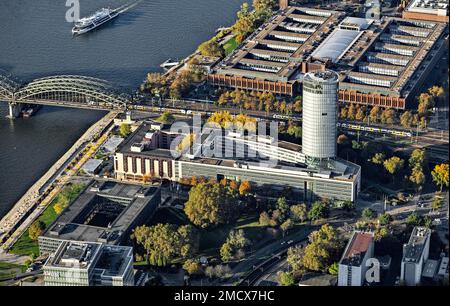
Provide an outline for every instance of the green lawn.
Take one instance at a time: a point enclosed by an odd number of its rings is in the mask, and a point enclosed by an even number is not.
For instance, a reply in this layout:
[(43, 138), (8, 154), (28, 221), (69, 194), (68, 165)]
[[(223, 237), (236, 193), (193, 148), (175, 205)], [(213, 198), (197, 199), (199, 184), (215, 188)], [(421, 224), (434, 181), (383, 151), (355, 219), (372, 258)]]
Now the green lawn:
[(26, 267), (24, 265), (20, 265), (2, 262), (0, 262), (0, 282), (15, 276), (16, 274), (25, 272), (26, 271)]
[(208, 252), (213, 250), (217, 251), (226, 240), (231, 230), (243, 229), (246, 237), (254, 243), (263, 239), (264, 239), (265, 235), (264, 227), (259, 226), (258, 217), (252, 216), (244, 216), (238, 220), (235, 224), (225, 225), (209, 230), (205, 230), (201, 232), (200, 243), (200, 252)]
[(235, 37), (232, 37), (224, 46), (224, 48), (226, 56), (233, 52), (238, 46), (238, 42), (237, 44)]
[[(54, 205), (59, 202), (60, 196), (64, 196), (68, 198), (69, 202), (73, 201), (84, 188), (84, 185), (80, 184), (73, 184), (73, 185), (65, 187), (63, 191), (53, 200), (51, 204), (47, 206), (47, 207), (38, 219), (39, 221), (43, 222), (46, 229), (58, 216), (54, 209)], [(32, 255), (37, 256), (39, 255), (38, 245), (37, 241), (32, 241), (29, 235), (27, 230), (17, 241), (12, 247), (10, 251), (11, 253), (19, 255), (32, 256)]]

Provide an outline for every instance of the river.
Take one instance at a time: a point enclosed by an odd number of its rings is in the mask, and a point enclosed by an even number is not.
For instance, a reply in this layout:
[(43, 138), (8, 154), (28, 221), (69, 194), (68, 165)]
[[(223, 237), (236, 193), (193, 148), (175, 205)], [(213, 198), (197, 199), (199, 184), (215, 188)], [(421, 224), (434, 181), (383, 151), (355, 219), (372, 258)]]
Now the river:
[[(108, 80), (125, 90), (131, 92), (138, 87), (148, 72), (159, 71), (159, 65), (169, 57), (173, 59), (182, 58), (189, 54), (202, 42), (212, 36), (218, 27), (232, 24), (235, 14), (244, 0), (146, 0), (96, 31), (77, 37), (72, 37), (71, 30), (72, 24), (66, 21), (66, 0), (0, 0), (0, 69), (25, 82), (41, 77), (62, 74), (72, 74), (92, 76)], [(103, 112), (50, 107), (44, 107), (33, 118), (10, 120), (5, 118), (7, 111), (6, 103), (0, 103), (0, 217), (4, 215), (21, 196), (81, 135), (88, 127), (102, 116)], [(117, 7), (127, 3), (127, 0), (80, 0), (81, 16), (85, 16), (102, 7)]]

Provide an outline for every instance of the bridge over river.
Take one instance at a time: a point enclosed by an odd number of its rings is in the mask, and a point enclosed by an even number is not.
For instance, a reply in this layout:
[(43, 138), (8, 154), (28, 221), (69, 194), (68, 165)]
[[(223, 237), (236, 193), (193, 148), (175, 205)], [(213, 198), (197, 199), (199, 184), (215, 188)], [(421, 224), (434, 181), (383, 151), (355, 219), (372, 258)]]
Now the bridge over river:
[(13, 118), (18, 117), (24, 104), (36, 104), (77, 108), (104, 110), (126, 110), (128, 104), (130, 104), (131, 98), (129, 95), (116, 91), (112, 85), (107, 81), (91, 77), (72, 75), (63, 75), (47, 77), (36, 79), (26, 84), (22, 84), (7, 76), (0, 74), (0, 102), (5, 102), (9, 104), (9, 112), (8, 117)]

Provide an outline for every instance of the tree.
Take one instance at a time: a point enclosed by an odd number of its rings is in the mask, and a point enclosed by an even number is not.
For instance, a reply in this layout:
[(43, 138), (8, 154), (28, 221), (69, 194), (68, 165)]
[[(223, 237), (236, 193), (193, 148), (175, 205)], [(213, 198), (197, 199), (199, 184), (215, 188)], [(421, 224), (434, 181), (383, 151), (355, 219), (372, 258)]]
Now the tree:
[(146, 225), (137, 227), (133, 230), (132, 239), (146, 251), (148, 260), (150, 264), (160, 266), (165, 266), (171, 262), (176, 257), (181, 257), (185, 258), (193, 255), (198, 249), (198, 232), (190, 225), (186, 225), (178, 227), (172, 224), (159, 224), (150, 227), (144, 226)]
[(227, 242), (226, 242), (221, 246), (220, 251), (221, 260), (224, 262), (227, 262), (231, 260), (233, 256), (233, 250), (231, 245)]
[(150, 92), (152, 95), (157, 96), (164, 97), (167, 95), (168, 91), (169, 83), (167, 77), (163, 75), (160, 73), (149, 73), (147, 76), (146, 82), (141, 90), (144, 91)]
[(367, 207), (362, 211), (362, 216), (367, 219), (371, 219), (375, 217), (375, 212), (371, 209)]
[(344, 201), (344, 203), (342, 205), (342, 209), (346, 210), (347, 211), (351, 211), (355, 209), (356, 207), (354, 202), (350, 201)]
[(419, 101), (418, 110), (419, 115), (424, 116), (428, 113), (429, 109), (432, 107), (433, 103), (433, 99), (431, 95), (427, 93), (421, 93), (419, 97)]
[(175, 119), (174, 115), (169, 112), (164, 112), (160, 117), (155, 120), (156, 121), (164, 124), (168, 124), (172, 123)]
[(31, 240), (36, 241), (38, 240), (38, 237), (42, 235), (45, 228), (45, 224), (42, 221), (38, 220), (33, 223), (30, 226), (28, 230), (28, 233)]
[(316, 201), (311, 207), (311, 208), (308, 213), (308, 218), (313, 221), (318, 220), (323, 218), (327, 218), (329, 214), (329, 208), (327, 204), (319, 201)]
[(252, 189), (251, 185), (249, 181), (242, 181), (239, 187), (239, 194), (242, 196), (248, 195), (251, 191)]
[(255, 17), (250, 14), (249, 4), (245, 3), (241, 6), (241, 10), (238, 13), (238, 19), (232, 28), (232, 31), (235, 36), (235, 39), (238, 44), (241, 44), (247, 36), (249, 34), (253, 32), (254, 30), (254, 18)]
[(56, 202), (53, 208), (56, 214), (59, 215), (69, 206), (69, 202), (70, 202), (68, 198), (62, 194), (60, 194), (56, 200)]
[(319, 230), (312, 233), (310, 237), (310, 243), (305, 247), (304, 254), (301, 260), (301, 265), (308, 270), (326, 272), (333, 263), (339, 260), (340, 250), (342, 247), (342, 243), (335, 229), (326, 223)]
[(195, 225), (204, 228), (232, 222), (237, 218), (239, 212), (238, 195), (237, 191), (232, 189), (228, 186), (224, 186), (221, 184), (213, 184), (208, 182), (199, 184), (191, 189), (189, 193), (189, 199), (185, 206), (184, 210), (190, 221)]
[(364, 108), (360, 107), (357, 107), (356, 116), (355, 114), (355, 119), (359, 121), (364, 121), (365, 117), (365, 113)]
[(285, 196), (280, 198), (278, 198), (277, 203), (277, 209), (280, 213), (280, 222), (283, 222), (287, 217), (290, 210), (289, 204), (288, 206)]
[(431, 207), (433, 211), (437, 211), (441, 209), (443, 205), (443, 198), (441, 196), (437, 195), (433, 198), (431, 205)]
[(204, 56), (220, 57), (224, 57), (225, 56), (225, 52), (222, 46), (215, 39), (211, 39), (211, 40), (205, 42), (200, 45), (198, 49), (200, 53)]
[(409, 159), (409, 164), (411, 169), (417, 166), (419, 166), (422, 168), (424, 168), (426, 164), (426, 153), (425, 149), (415, 149), (411, 154), (410, 158)]
[(265, 226), (274, 227), (277, 225), (277, 222), (272, 219), (267, 212), (266, 213), (265, 211), (261, 213), (259, 219), (259, 223), (261, 226)]
[(380, 116), (380, 112), (381, 112), (379, 107), (378, 106), (374, 106), (370, 111), (369, 117), (370, 119), (373, 123), (377, 123)]
[(200, 263), (197, 261), (192, 259), (188, 259), (184, 262), (183, 267), (183, 269), (190, 275), (198, 275), (202, 273), (202, 271)]
[(408, 128), (410, 128), (413, 122), (413, 116), (411, 112), (407, 111), (405, 111), (400, 117), (400, 123), (403, 127)]
[(237, 252), (240, 251), (244, 251), (245, 248), (249, 245), (250, 245), (250, 241), (245, 237), (244, 231), (242, 229), (235, 231), (232, 230), (230, 233), (226, 241), (222, 246), (220, 250), (220, 253), (222, 261), (227, 262), (233, 258), (234, 258)]
[(328, 273), (332, 275), (338, 275), (339, 269), (339, 264), (336, 262), (334, 262), (328, 269)]
[(391, 222), (393, 221), (393, 217), (389, 214), (388, 213), (384, 213), (379, 216), (378, 220), (381, 225), (387, 225)]
[(383, 164), (385, 159), (385, 154), (383, 153), (377, 153), (372, 157), (371, 162), (378, 165)]
[(384, 238), (388, 236), (389, 236), (389, 230), (384, 226), (380, 226), (382, 227), (377, 227), (374, 234), (374, 240), (377, 242), (381, 241)]
[(443, 87), (441, 86), (437, 86), (435, 85), (428, 89), (428, 92), (435, 98), (440, 98), (444, 96), (445, 92)]
[(281, 271), (277, 273), (277, 280), (280, 286), (293, 286), (295, 283), (295, 279), (292, 273)]
[(297, 222), (303, 222), (306, 220), (307, 216), (307, 208), (305, 204), (299, 204), (297, 205), (292, 205), (290, 208), (290, 215), (293, 220)]
[(422, 221), (424, 227), (431, 228), (433, 224), (432, 225), (433, 221), (432, 218), (429, 216), (425, 216)]
[(347, 119), (352, 120), (354, 120), (355, 119), (356, 109), (354, 105), (355, 104), (351, 104), (348, 108), (347, 115)]
[(338, 136), (337, 140), (337, 144), (342, 145), (347, 145), (349, 144), (349, 140), (347, 136), (344, 134), (342, 134)]
[(127, 137), (130, 133), (131, 135), (131, 126), (128, 124), (124, 123), (120, 125), (119, 132), (120, 136), (125, 137)]
[(420, 166), (416, 166), (412, 169), (411, 174), (409, 177), (409, 180), (414, 184), (419, 187), (423, 185), (424, 184), (426, 179), (422, 169)]
[(408, 216), (406, 220), (407, 224), (414, 226), (420, 226), (422, 222), (422, 220), (420, 216), (415, 212), (413, 212)]
[(298, 272), (302, 271), (303, 267), (302, 265), (303, 249), (300, 247), (292, 247), (288, 249), (287, 258), (287, 262), (294, 272), (298, 273)]
[(381, 114), (381, 122), (387, 124), (394, 124), (395, 120), (395, 110), (391, 109), (392, 108), (388, 108), (384, 110), (383, 111)]
[(431, 173), (433, 181), (437, 184), (436, 185), (440, 187), (440, 191), (442, 191), (443, 187), (444, 186), (448, 187), (449, 185), (449, 164), (443, 164), (445, 163), (438, 165), (435, 166)]
[(280, 226), (281, 231), (282, 229), (283, 235), (283, 236), (291, 229), (294, 227), (294, 224), (292, 220), (291, 219), (287, 219), (287, 220), (283, 222)]
[(385, 168), (393, 177), (393, 181), (395, 181), (395, 174), (399, 172), (403, 167), (405, 161), (396, 156), (394, 156), (389, 159), (385, 160), (383, 164)]

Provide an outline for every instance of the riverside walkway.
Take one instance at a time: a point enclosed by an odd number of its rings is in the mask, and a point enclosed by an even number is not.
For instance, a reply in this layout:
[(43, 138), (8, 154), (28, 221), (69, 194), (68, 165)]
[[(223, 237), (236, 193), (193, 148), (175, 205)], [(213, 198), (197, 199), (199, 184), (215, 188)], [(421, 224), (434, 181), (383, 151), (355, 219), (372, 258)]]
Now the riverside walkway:
[[(40, 215), (69, 180), (98, 149), (107, 139), (108, 133), (101, 134), (113, 121), (117, 114), (116, 112), (110, 112), (104, 117), (89, 128), (78, 140), (48, 171), (31, 187), (5, 216), (0, 222), (0, 241), (5, 241), (0, 249), (0, 252), (4, 251), (8, 251), (17, 240)], [(43, 190), (40, 194), (39, 190)]]

